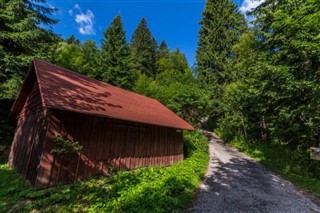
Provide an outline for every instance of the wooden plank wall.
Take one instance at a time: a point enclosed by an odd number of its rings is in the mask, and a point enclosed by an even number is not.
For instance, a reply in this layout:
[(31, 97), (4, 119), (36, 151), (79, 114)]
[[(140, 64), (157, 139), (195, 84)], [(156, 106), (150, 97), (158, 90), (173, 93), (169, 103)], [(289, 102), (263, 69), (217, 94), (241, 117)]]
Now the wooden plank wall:
[(40, 160), (43, 149), (43, 143), (46, 137), (47, 119), (45, 115), (45, 112), (42, 107), (41, 99), (38, 86), (36, 82), (35, 82), (18, 117), (18, 120), (14, 137), (12, 144), (8, 162), (10, 166), (14, 168), (32, 184), (34, 185), (35, 183), (38, 171), (38, 167), (40, 163)]
[(109, 173), (111, 168), (117, 170), (128, 170), (140, 167), (153, 166), (168, 166), (183, 160), (183, 144), (182, 132), (175, 129), (123, 121), (108, 118), (104, 118), (64, 111), (54, 110), (50, 120), (50, 125), (47, 137), (52, 139), (58, 132), (70, 140), (77, 141), (83, 146), (81, 153), (73, 154), (66, 156), (53, 155), (50, 152), (54, 145), (52, 140), (47, 141), (42, 155), (41, 170), (38, 175), (37, 182), (38, 187), (54, 185), (58, 182), (71, 182), (83, 180), (87, 178)]

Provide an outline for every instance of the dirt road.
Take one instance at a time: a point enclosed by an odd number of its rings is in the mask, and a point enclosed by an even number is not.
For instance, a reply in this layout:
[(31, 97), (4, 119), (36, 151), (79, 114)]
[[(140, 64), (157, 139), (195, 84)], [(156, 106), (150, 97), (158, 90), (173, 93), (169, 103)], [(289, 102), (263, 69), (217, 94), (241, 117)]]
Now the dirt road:
[(210, 157), (210, 162), (206, 178), (201, 185), (198, 195), (193, 206), (190, 210), (192, 212), (213, 212), (217, 213), (224, 212), (241, 212), (278, 213), (282, 212), (291, 213), (299, 212), (303, 213), (312, 212), (320, 212), (320, 207), (296, 190), (294, 186), (273, 173), (250, 158), (230, 146), (225, 144), (217, 137), (212, 133), (209, 141)]

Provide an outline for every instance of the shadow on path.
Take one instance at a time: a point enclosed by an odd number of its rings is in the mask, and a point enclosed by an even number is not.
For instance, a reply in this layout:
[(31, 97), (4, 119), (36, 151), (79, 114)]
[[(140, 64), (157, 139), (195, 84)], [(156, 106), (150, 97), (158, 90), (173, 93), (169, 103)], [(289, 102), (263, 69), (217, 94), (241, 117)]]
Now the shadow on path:
[(198, 196), (192, 208), (188, 210), (195, 212), (273, 212), (320, 212), (319, 207), (303, 195), (297, 191), (293, 185), (274, 174), (263, 166), (259, 164), (255, 161), (226, 144), (216, 135), (210, 132), (203, 131), (209, 137), (210, 161), (207, 174), (205, 179), (201, 185), (199, 191)]

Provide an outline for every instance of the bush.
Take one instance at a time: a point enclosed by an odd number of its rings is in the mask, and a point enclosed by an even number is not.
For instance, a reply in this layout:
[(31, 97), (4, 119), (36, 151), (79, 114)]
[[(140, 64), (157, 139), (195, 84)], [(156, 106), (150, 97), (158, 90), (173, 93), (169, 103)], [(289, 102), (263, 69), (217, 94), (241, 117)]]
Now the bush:
[[(128, 171), (118, 172), (110, 178), (106, 178), (94, 179), (66, 186), (59, 186), (48, 189), (36, 191), (29, 188), (24, 183), (15, 173), (6, 166), (0, 167), (6, 173), (7, 179), (3, 179), (2, 172), (0, 178), (0, 185), (8, 184), (3, 181), (12, 178), (21, 183), (21, 187), (16, 190), (9, 192), (5, 188), (1, 188), (0, 199), (0, 207), (5, 212), (11, 209), (14, 203), (9, 201), (13, 197), (15, 202), (22, 205), (27, 200), (29, 201), (23, 207), (21, 211), (29, 211), (33, 210), (48, 211), (50, 205), (50, 211), (61, 211), (65, 212), (76, 211), (101, 212), (177, 212), (182, 210), (190, 202), (193, 193), (200, 180), (204, 175), (206, 171), (209, 158), (208, 153), (207, 138), (199, 132), (185, 132), (185, 161), (169, 167), (155, 167), (143, 168), (132, 171)], [(7, 172), (12, 172), (10, 176)]]

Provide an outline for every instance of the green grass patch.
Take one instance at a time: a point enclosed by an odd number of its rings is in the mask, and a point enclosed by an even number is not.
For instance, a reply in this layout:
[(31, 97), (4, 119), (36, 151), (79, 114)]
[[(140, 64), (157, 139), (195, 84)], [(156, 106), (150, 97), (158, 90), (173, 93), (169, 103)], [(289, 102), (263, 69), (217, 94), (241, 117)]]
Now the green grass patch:
[(185, 151), (186, 159), (182, 162), (169, 167), (154, 167), (138, 169), (134, 171), (129, 171), (119, 172), (109, 178), (104, 177), (76, 183), (72, 185), (58, 186), (42, 190), (35, 190), (29, 187), (27, 183), (17, 174), (5, 164), (0, 166), (0, 212), (7, 212), (11, 210), (14, 212), (28, 212), (33, 210), (37, 210), (43, 212), (136, 212), (181, 212), (191, 200), (194, 190), (205, 173), (207, 168), (209, 157), (208, 153), (207, 138), (199, 132), (185, 132)]
[(233, 140), (230, 144), (242, 152), (253, 158), (270, 169), (274, 172), (282, 176), (291, 182), (295, 185), (307, 191), (312, 193), (320, 198), (320, 161), (311, 160), (308, 149), (303, 146), (293, 149), (287, 145), (276, 142), (271, 143), (263, 142), (247, 142), (240, 140)]

